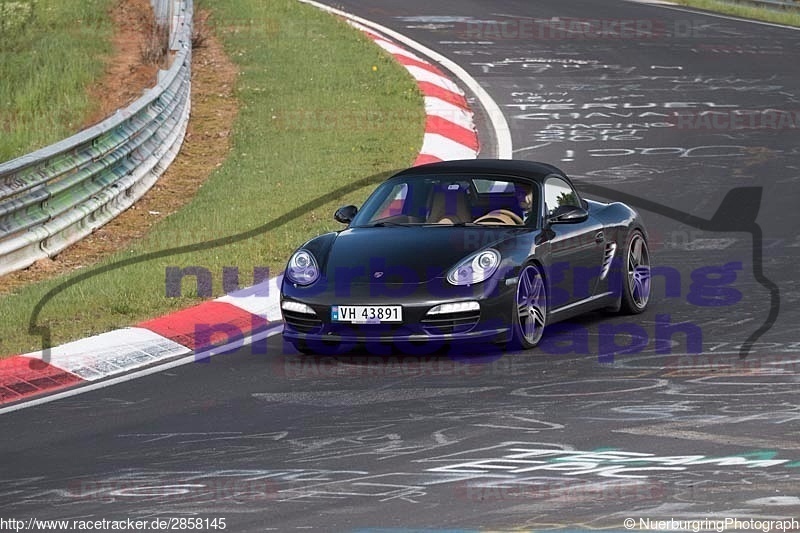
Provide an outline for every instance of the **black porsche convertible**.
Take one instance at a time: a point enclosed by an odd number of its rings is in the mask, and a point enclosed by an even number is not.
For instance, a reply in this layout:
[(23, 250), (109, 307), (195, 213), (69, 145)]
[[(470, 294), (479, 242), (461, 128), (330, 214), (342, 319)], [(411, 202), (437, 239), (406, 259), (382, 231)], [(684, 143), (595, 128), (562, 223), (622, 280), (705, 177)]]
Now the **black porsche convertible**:
[(645, 227), (635, 210), (621, 203), (603, 203), (582, 198), (564, 172), (549, 164), (515, 160), (467, 160), (433, 163), (403, 170), (379, 185), (360, 208), (350, 205), (337, 209), (335, 219), (348, 227), (316, 237), (302, 245), (289, 259), (281, 286), (281, 307), (284, 319), (284, 337), (302, 353), (327, 352), (330, 348), (379, 342), (408, 347), (464, 341), (488, 341), (519, 349), (534, 348), (547, 325), (591, 310), (606, 309), (614, 312), (639, 313), (647, 307), (650, 294), (650, 261)]

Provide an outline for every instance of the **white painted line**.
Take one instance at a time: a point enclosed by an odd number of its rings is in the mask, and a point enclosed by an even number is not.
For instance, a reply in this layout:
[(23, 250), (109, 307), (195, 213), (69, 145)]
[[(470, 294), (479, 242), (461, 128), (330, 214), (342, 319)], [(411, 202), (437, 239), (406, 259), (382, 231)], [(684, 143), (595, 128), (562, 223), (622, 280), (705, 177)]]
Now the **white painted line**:
[(425, 95), (424, 100), (426, 115), (435, 116), (442, 118), (471, 131), (474, 130), (474, 126), (473, 113), (461, 107), (445, 101), (439, 98)]
[[(131, 327), (111, 331), (51, 348), (48, 363), (78, 376), (87, 381), (97, 380), (191, 352), (190, 349), (149, 330), (142, 328)], [(43, 359), (42, 351), (27, 353), (23, 356), (37, 359)]]
[(456, 142), (449, 138), (435, 133), (425, 133), (423, 139), (423, 144), (419, 154), (424, 155), (432, 155), (444, 160), (469, 159), (475, 159), (477, 154), (474, 150), (466, 146)]
[(217, 354), (223, 353), (281, 333), (282, 327), (264, 330), (233, 343), (179, 359), (113, 378), (84, 385), (58, 393), (33, 399), (22, 403), (0, 408), (0, 415), (52, 402), (57, 400), (74, 396), (133, 380), (191, 363), (209, 356), (210, 351)]
[(404, 48), (398, 46), (386, 40), (382, 39), (373, 39), (373, 41), (390, 54), (402, 56), (422, 62), (428, 63), (420, 57), (416, 55)]
[(398, 32), (376, 23), (349, 13), (312, 0), (298, 0), (301, 2), (357, 22), (369, 28), (380, 32), (430, 58), (455, 75), (477, 97), (492, 125), (497, 143), (496, 157), (502, 159), (512, 159), (512, 143), (511, 134), (505, 116), (497, 104), (488, 93), (469, 73), (456, 63), (435, 51)]
[(792, 360), (782, 361), (770, 362), (766, 362), (763, 364), (772, 365), (795, 365), (799, 363), (800, 363), (800, 359), (796, 359)]
[(373, 29), (369, 28), (350, 19), (346, 19), (346, 23), (364, 32), (382, 37), (384, 37), (380, 33)]

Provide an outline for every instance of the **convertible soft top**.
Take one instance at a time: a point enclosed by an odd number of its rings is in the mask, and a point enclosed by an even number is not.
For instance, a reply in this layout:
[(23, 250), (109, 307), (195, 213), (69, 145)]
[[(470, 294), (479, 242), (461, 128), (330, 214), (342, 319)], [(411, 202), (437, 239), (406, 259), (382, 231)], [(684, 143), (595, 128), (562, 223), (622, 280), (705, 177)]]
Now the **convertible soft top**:
[(432, 172), (437, 172), (472, 174), (477, 172), (483, 174), (492, 174), (517, 176), (532, 179), (541, 180), (550, 175), (554, 174), (565, 177), (564, 173), (556, 167), (546, 163), (522, 160), (472, 159), (467, 160), (457, 160), (437, 162), (413, 167), (399, 172), (396, 176), (428, 175)]

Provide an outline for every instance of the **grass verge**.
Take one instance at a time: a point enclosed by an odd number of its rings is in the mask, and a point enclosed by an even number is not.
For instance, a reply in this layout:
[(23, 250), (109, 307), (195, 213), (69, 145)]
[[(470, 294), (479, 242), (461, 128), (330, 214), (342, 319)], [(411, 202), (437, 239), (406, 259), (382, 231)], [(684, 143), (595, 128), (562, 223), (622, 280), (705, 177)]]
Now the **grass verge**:
[(743, 18), (758, 20), (779, 24), (800, 27), (800, 11), (782, 10), (766, 8), (717, 0), (671, 0), (679, 4), (686, 6)]
[[(366, 38), (337, 18), (292, 0), (230, 0), (226, 2), (198, 1), (198, 7), (212, 11), (210, 22), (240, 71), (235, 91), (239, 104), (239, 115), (232, 133), (232, 152), (199, 191), (193, 202), (153, 227), (145, 238), (98, 264), (102, 267), (150, 252), (226, 238), (275, 219), (344, 184), (381, 172), (409, 165), (419, 149), (424, 120), (420, 94), (403, 68)], [(213, 295), (222, 295), (222, 267), (238, 267), (241, 287), (251, 284), (255, 267), (268, 267), (273, 274), (281, 271), (291, 250), (311, 236), (340, 227), (331, 217), (335, 205), (361, 202), (371, 188), (363, 188), (342, 197), (328, 197), (329, 203), (306, 211), (297, 221), (248, 240), (134, 264), (94, 276), (63, 291), (44, 307), (39, 323), (51, 326), (54, 344), (121, 327), (198, 302), (194, 285), (187, 282), (182, 297), (165, 297), (166, 268), (196, 266), (210, 270), (214, 278)], [(0, 298), (0, 354), (8, 355), (41, 348), (41, 339), (26, 334), (32, 309), (49, 290), (66, 282), (71, 276), (29, 285)]]
[(6, 161), (69, 136), (80, 128), (87, 116), (91, 114), (96, 106), (85, 89), (102, 76), (105, 68), (103, 57), (110, 53), (112, 25), (109, 13), (110, 0), (0, 0), (0, 161)]

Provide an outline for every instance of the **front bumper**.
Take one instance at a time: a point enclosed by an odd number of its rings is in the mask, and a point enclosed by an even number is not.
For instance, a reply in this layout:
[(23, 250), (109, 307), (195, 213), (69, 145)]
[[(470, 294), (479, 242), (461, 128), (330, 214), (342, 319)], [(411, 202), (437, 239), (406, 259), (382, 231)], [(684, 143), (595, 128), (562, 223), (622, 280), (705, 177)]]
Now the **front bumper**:
[[(313, 314), (284, 311), (284, 338), (293, 343), (303, 342), (311, 348), (336, 345), (345, 346), (376, 342), (398, 344), (407, 343), (412, 346), (423, 344), (447, 344), (457, 342), (504, 342), (509, 338), (514, 307), (514, 286), (502, 280), (491, 280), (469, 287), (448, 287), (439, 280), (408, 286), (382, 286), (383, 294), (376, 294), (375, 284), (352, 284), (346, 294), (331, 294), (326, 291), (318, 292), (284, 282), (281, 292), (281, 302), (290, 301), (306, 304)], [(401, 305), (403, 310), (403, 323), (357, 324), (331, 321), (331, 308), (335, 305)], [(479, 310), (430, 315), (429, 311), (439, 305), (458, 302), (478, 302)]]

